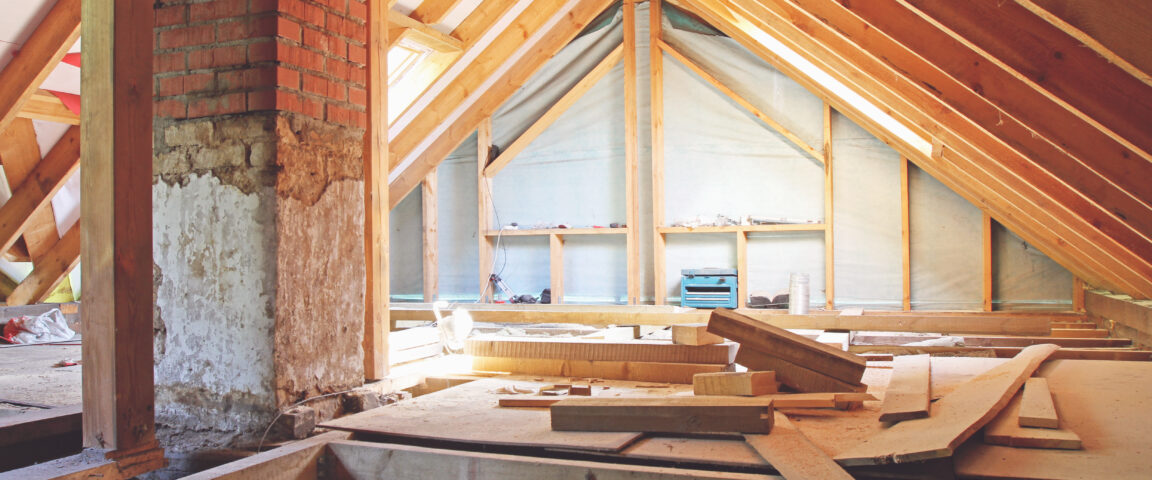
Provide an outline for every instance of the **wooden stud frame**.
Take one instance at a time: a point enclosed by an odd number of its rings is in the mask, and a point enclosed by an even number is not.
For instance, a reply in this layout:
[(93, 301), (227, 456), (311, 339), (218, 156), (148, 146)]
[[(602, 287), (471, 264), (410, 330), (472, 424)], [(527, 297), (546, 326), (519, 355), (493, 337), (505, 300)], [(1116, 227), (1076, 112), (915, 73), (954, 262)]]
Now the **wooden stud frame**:
[(663, 119), (664, 104), (663, 95), (663, 52), (660, 46), (662, 40), (663, 0), (651, 0), (649, 5), (650, 11), (650, 94), (651, 148), (652, 216), (653, 230), (652, 234), (654, 305), (665, 305), (667, 292), (666, 281), (666, 238), (661, 229), (665, 225), (664, 182), (664, 142)]
[(366, 283), (364, 336), (363, 341), (365, 378), (371, 380), (386, 378), (388, 372), (388, 333), (390, 329), (389, 313), (388, 232), (388, 160), (389, 156), (387, 106), (387, 34), (387, 5), (385, 0), (369, 0), (367, 24), (367, 123), (364, 150), (365, 202), (365, 249)]
[(993, 255), (993, 220), (986, 211), (983, 215), (982, 227), (983, 233), (982, 237), (983, 275), (983, 298), (982, 303), (984, 311), (989, 312), (993, 310), (993, 278), (994, 274)]
[(494, 298), (493, 292), (489, 290), (495, 252), (492, 240), (482, 233), (491, 230), (493, 212), (492, 203), (492, 179), (484, 173), (490, 156), (492, 143), (492, 123), (490, 117), (483, 120), (477, 131), (477, 143), (478, 217), (477, 238), (478, 242), (479, 282), (480, 302), (487, 302)]
[(835, 306), (834, 251), (833, 218), (834, 211), (833, 206), (834, 193), (833, 186), (833, 151), (831, 121), (832, 115), (832, 110), (826, 101), (823, 105), (823, 162), (825, 182), (824, 188), (825, 218), (825, 276), (826, 310), (833, 310)]
[(434, 168), (425, 179), (422, 184), (422, 221), (423, 231), (422, 235), (423, 257), (423, 296), (425, 302), (432, 302), (436, 300), (438, 293), (438, 209), (437, 175), (438, 169)]
[(638, 304), (640, 299), (639, 232), (638, 190), (637, 183), (639, 147), (638, 129), (636, 31), (635, 8), (636, 0), (623, 0), (623, 41), (625, 73), (624, 77), (625, 121), (625, 196), (627, 235), (626, 241), (627, 271), (627, 287), (628, 305)]
[(901, 219), (902, 255), (902, 311), (911, 311), (911, 267), (910, 228), (909, 182), (909, 160), (905, 157), (901, 157), (900, 163), (901, 201)]

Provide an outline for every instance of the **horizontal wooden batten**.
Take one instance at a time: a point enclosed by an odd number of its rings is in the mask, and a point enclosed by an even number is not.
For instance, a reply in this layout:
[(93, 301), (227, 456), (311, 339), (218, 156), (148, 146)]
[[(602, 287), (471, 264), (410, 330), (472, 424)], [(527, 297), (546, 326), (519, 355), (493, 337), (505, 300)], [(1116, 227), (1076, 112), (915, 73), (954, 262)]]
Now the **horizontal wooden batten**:
[(557, 235), (561, 236), (568, 235), (620, 234), (627, 234), (627, 228), (546, 228), (544, 229), (515, 229), (487, 230), (484, 235), (489, 237), (506, 236), (538, 236)]
[(717, 226), (681, 227), (657, 227), (657, 232), (662, 234), (677, 233), (706, 233), (763, 232), (800, 231), (824, 231), (826, 227), (825, 224), (775, 224), (771, 225), (739, 225)]
[(467, 341), (465, 352), (475, 357), (529, 358), (545, 358), (571, 360), (682, 363), (694, 363), (727, 365), (735, 360), (737, 345), (733, 343), (695, 346), (648, 341), (614, 342), (574, 340), (521, 338), (474, 338)]

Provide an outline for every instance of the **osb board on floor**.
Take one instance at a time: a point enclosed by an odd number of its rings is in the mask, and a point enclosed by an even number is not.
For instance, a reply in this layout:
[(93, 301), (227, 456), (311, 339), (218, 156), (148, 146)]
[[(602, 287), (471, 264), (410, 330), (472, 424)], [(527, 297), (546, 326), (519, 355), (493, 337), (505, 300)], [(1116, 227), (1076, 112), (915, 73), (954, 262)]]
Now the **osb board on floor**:
[(1152, 406), (1152, 364), (1144, 362), (1055, 360), (1041, 366), (1038, 374), (1048, 379), (1064, 427), (1080, 436), (1084, 450), (1052, 450), (986, 445), (978, 441), (970, 442), (958, 450), (955, 459), (957, 473), (966, 476), (980, 477), (1073, 479), (1078, 478), (1147, 478), (1152, 469), (1151, 448), (1146, 434), (1152, 430), (1152, 415), (1147, 414)]
[[(567, 379), (557, 378), (550, 382), (497, 379), (478, 380), (403, 402), (326, 422), (323, 427), (369, 434), (378, 434), (387, 436), (524, 447), (573, 449), (617, 452), (640, 437), (638, 433), (560, 432), (551, 430), (548, 409), (522, 408), (502, 408), (498, 406), (499, 390), (512, 385), (534, 389), (559, 382), (570, 383)], [(617, 382), (605, 381), (594, 383), (599, 395), (644, 395), (648, 389), (636, 388), (638, 382)], [(691, 386), (682, 386), (659, 390), (663, 393), (679, 390), (687, 391)]]

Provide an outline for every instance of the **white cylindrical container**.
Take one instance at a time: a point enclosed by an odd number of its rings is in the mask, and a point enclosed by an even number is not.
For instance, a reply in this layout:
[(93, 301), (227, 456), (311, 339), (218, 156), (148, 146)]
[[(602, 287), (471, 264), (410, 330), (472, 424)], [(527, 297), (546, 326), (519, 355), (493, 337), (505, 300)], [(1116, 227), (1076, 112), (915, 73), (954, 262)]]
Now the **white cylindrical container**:
[(789, 301), (789, 313), (794, 315), (809, 314), (809, 298), (810, 294), (809, 277), (806, 273), (793, 273), (790, 278)]

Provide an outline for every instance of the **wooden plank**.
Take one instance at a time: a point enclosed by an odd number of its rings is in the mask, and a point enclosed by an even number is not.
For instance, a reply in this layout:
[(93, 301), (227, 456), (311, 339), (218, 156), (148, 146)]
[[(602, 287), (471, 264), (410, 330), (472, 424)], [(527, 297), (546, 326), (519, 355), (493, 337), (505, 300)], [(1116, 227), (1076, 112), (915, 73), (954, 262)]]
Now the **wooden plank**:
[(908, 355), (896, 357), (893, 364), (892, 376), (886, 389), (879, 419), (883, 422), (898, 422), (903, 420), (928, 417), (929, 413), (931, 396), (930, 383), (930, 355)]
[(515, 140), (501, 151), (498, 157), (485, 167), (483, 174), (487, 177), (493, 177), (517, 156), (601, 79), (623, 58), (623, 46), (619, 46), (606, 56), (578, 82), (562, 96), (539, 118)]
[[(827, 409), (836, 408), (840, 405), (851, 403), (861, 403), (865, 401), (876, 401), (874, 396), (864, 393), (801, 393), (797, 394), (775, 394), (762, 397), (763, 398), (771, 398), (773, 407), (779, 409)], [(515, 395), (499, 397), (499, 406), (505, 407), (541, 408), (550, 406), (564, 399), (564, 397), (552, 396)]]
[(825, 254), (825, 281), (826, 309), (831, 310), (835, 309), (834, 276), (834, 203), (833, 148), (831, 123), (832, 119), (832, 110), (827, 102), (823, 102), (823, 135), (824, 193), (824, 203), (825, 215), (824, 222), (825, 242), (824, 246)]
[(433, 169), (425, 179), (422, 185), (422, 216), (423, 288), (424, 302), (434, 302), (437, 298), (438, 292), (438, 192), (437, 169)]
[(804, 479), (849, 480), (853, 478), (823, 451), (815, 445), (794, 426), (787, 416), (776, 411), (773, 432), (767, 435), (744, 434), (745, 441), (762, 457), (787, 479)]
[(661, 227), (657, 230), (661, 233), (718, 233), (741, 232), (769, 232), (792, 231), (822, 231), (826, 230), (826, 224), (807, 224), (787, 224), (765, 225), (739, 225), (717, 226), (677, 227)]
[(17, 118), (48, 121), (73, 125), (79, 125), (80, 116), (67, 108), (60, 99), (51, 93), (43, 90), (36, 90), (29, 98), (17, 114)]
[(599, 378), (613, 380), (627, 380), (658, 383), (681, 384), (691, 384), (694, 374), (732, 371), (732, 365), (678, 363), (607, 361), (574, 359), (570, 360), (554, 359), (474, 357), (472, 365), (475, 371), (494, 372), (506, 372), (520, 374), (582, 378)]
[(562, 237), (572, 235), (603, 235), (626, 234), (627, 228), (612, 228), (608, 227), (602, 228), (591, 227), (589, 228), (553, 228), (531, 229), (510, 229), (506, 228), (497, 230), (487, 230), (484, 235), (489, 237), (504, 236), (538, 236), (557, 235)]
[(685, 56), (675, 48), (661, 40), (659, 44), (661, 50), (677, 60), (719, 91), (724, 94), (751, 114), (774, 130), (813, 159), (821, 163), (825, 162), (825, 156), (798, 136), (763, 112), (719, 80), (705, 69)]
[[(478, 232), (484, 232), (490, 230), (492, 226), (492, 179), (484, 174), (484, 170), (490, 158), (492, 146), (492, 125), (491, 118), (487, 117), (480, 124), (477, 130), (477, 158)], [(493, 272), (494, 253), (494, 247), (491, 239), (486, 236), (478, 234), (478, 262), (480, 302), (490, 301), (494, 296), (494, 292), (490, 291), (490, 277)]]
[(1022, 393), (1019, 411), (1019, 426), (1055, 429), (1059, 427), (1059, 421), (1047, 380), (1039, 377), (1033, 377), (1026, 380)]
[[(436, 91), (435, 99), (420, 107), (409, 122), (403, 117), (397, 119), (395, 127), (400, 130), (390, 144), (395, 151), (394, 174), (390, 184), (390, 206), (394, 207), (410, 192), (430, 168), (438, 164), (473, 132), (483, 119), (488, 117), (556, 53), (572, 39), (612, 2), (608, 0), (569, 0), (562, 2), (535, 0), (530, 8), (525, 9), (510, 26), (480, 53), (480, 58), (506, 60), (502, 62), (472, 62), (453, 77), (447, 87), (430, 89), (426, 94)], [(436, 83), (448, 81), (446, 76)]]
[(1076, 312), (1085, 312), (1085, 285), (1083, 280), (1078, 277), (1074, 277), (1072, 297), (1073, 306), (1072, 309)]
[(79, 434), (81, 427), (81, 417), (82, 405), (75, 405), (28, 412), (0, 417), (0, 448), (6, 449), (10, 446), (39, 439), (73, 432)]
[(905, 420), (845, 451), (839, 452), (835, 458), (842, 465), (848, 466), (914, 462), (951, 456), (957, 447), (996, 416), (1025, 381), (1053, 351), (1059, 348), (1054, 345), (1035, 345), (1025, 349), (1013, 359), (967, 382), (939, 400), (932, 407), (932, 417)]
[(734, 361), (737, 345), (733, 343), (693, 346), (640, 340), (608, 342), (573, 339), (506, 338), (472, 338), (467, 341), (465, 353), (478, 357), (529, 358), (545, 358), (571, 360), (590, 360), (636, 362), (695, 363), (727, 365)]
[(800, 392), (866, 392), (867, 386), (858, 382), (850, 382), (835, 378), (797, 364), (754, 350), (742, 347), (737, 351), (736, 363), (743, 365), (750, 370), (761, 371), (776, 371), (777, 378), (782, 384)]
[(364, 248), (366, 272), (365, 319), (362, 345), (364, 352), (364, 376), (369, 380), (386, 378), (388, 372), (389, 294), (388, 207), (386, 203), (389, 194), (387, 161), (389, 157), (387, 103), (387, 48), (388, 42), (387, 15), (388, 10), (383, 0), (369, 0), (366, 25), (367, 35), (367, 123), (364, 142), (365, 214)]
[(80, 36), (81, 0), (58, 0), (48, 13), (20, 48), (20, 54), (13, 56), (0, 73), (0, 85), (5, 86), (0, 91), (0, 131), (4, 130), (16, 117), (28, 100), (57, 65)]
[(1140, 46), (1149, 44), (1152, 27), (1149, 23), (1152, 14), (1147, 3), (1139, 0), (1114, 1), (1105, 9), (1096, 8), (1092, 5), (1068, 0), (1016, 0), (1016, 2), (1075, 39), (1101, 56), (1147, 84), (1152, 85), (1152, 55)]
[(19, 283), (6, 300), (7, 305), (24, 305), (32, 303), (41, 303), (45, 301), (80, 261), (81, 235), (80, 226), (78, 222), (37, 262), (35, 268), (24, 280)]
[[(18, 188), (25, 180), (42, 158), (33, 122), (25, 118), (16, 118), (4, 131), (0, 132), (0, 160), (3, 164), (5, 176), (11, 190)], [(52, 205), (50, 203), (33, 211), (23, 232), (24, 242), (19, 241), (7, 252), (11, 254), (25, 246), (25, 256), (34, 263), (42, 257), (59, 239)]]
[(12, 196), (0, 209), (0, 251), (7, 251), (29, 224), (33, 213), (49, 204), (52, 198), (79, 166), (81, 143), (80, 127), (71, 127), (45, 157), (37, 164), (20, 185), (13, 192)]
[[(430, 441), (447, 441), (461, 444), (526, 448), (558, 448), (610, 452), (617, 452), (637, 439), (638, 433), (567, 432), (553, 431), (548, 424), (548, 412), (536, 409), (500, 408), (496, 397), (487, 393), (512, 384), (537, 389), (542, 383), (512, 382), (501, 379), (481, 379), (391, 405), (324, 422), (321, 427), (396, 438)], [(429, 412), (450, 412), (452, 421), (430, 421)]]
[(269, 479), (291, 479), (316, 478), (320, 470), (319, 465), (331, 442), (349, 439), (352, 434), (342, 431), (330, 431), (273, 449), (257, 453), (251, 456), (193, 474), (184, 478), (191, 480), (247, 480), (260, 478)]
[(907, 157), (902, 156), (900, 161), (901, 203), (901, 218), (902, 268), (902, 305), (904, 311), (911, 311), (911, 272), (910, 224), (909, 175), (909, 161)]
[(748, 236), (747, 232), (736, 232), (737, 272), (737, 290), (738, 300), (737, 304), (738, 308), (746, 308), (748, 298), (750, 294), (748, 284), (749, 271), (747, 255), (747, 250)]
[[(1047, 336), (962, 336), (962, 340), (967, 347), (1020, 347), (1039, 344), (1050, 343), (1069, 348), (1092, 348), (1123, 347), (1130, 346), (1131, 341), (1127, 339), (1115, 338), (1062, 338)], [(859, 334), (854, 337), (854, 343), (862, 345), (902, 345), (913, 342), (941, 338), (937, 336), (922, 336), (912, 337), (904, 335), (885, 335)]]
[(442, 33), (430, 27), (427, 23), (393, 10), (388, 10), (388, 22), (398, 28), (389, 32), (393, 44), (399, 41), (403, 35), (414, 35), (417, 42), (440, 52), (458, 52), (463, 50), (463, 42), (456, 38)]
[[(870, 345), (851, 345), (849, 350), (862, 355), (880, 353), (886, 353), (899, 355), (922, 354), (943, 354), (965, 356), (981, 356), (985, 353), (998, 358), (1012, 358), (1025, 347), (917, 347)], [(1050, 359), (1105, 360), (1130, 361), (1152, 361), (1152, 351), (1115, 348), (1092, 349), (1078, 348), (1062, 348), (1051, 355)]]
[(452, 35), (460, 39), (469, 49), (485, 34), (493, 27), (499, 24), (500, 19), (516, 4), (527, 0), (482, 0), (470, 14), (452, 31)]
[(774, 372), (722, 372), (718, 373), (700, 373), (693, 376), (693, 394), (698, 395), (751, 396), (757, 396), (776, 393), (778, 383)]
[(862, 376), (865, 368), (865, 361), (857, 356), (757, 320), (730, 310), (718, 309), (711, 313), (707, 331), (741, 343), (740, 351), (755, 350), (807, 368), (849, 383), (858, 383)]
[(622, 6), (623, 19), (624, 79), (625, 147), (625, 214), (628, 231), (626, 239), (626, 272), (627, 304), (632, 305), (640, 304), (641, 273), (640, 268), (639, 205), (638, 179), (639, 149), (637, 75), (637, 52), (635, 0), (625, 0)]
[(1050, 335), (1055, 338), (1106, 338), (1110, 336), (1110, 332), (1104, 329), (1074, 328), (1070, 329), (1064, 328), (1053, 328)]
[[(84, 401), (83, 424), (85, 447), (111, 450), (110, 454), (142, 452), (137, 458), (162, 453), (155, 438), (153, 355), (152, 155), (152, 63), (153, 48), (154, 2), (147, 0), (87, 0), (83, 2), (83, 37), (84, 67), (81, 71), (83, 89), (81, 126), (72, 128), (36, 169), (59, 161), (75, 169), (82, 153), (84, 162), (80, 224), (83, 235), (81, 248), (85, 302), (81, 314), (84, 336), (82, 388)], [(45, 203), (57, 189), (47, 191), (35, 186)], [(54, 153), (63, 148), (62, 160), (53, 160)], [(117, 460), (122, 468), (131, 458)], [(40, 178), (66, 178), (63, 174)], [(24, 185), (39, 175), (33, 173)]]
[(993, 229), (991, 216), (984, 211), (982, 225), (982, 256), (983, 260), (982, 265), (982, 304), (984, 312), (991, 312), (993, 309), (993, 280), (994, 276), (993, 265), (993, 246), (992, 233)]
[(420, 22), (430, 25), (442, 23), (447, 15), (460, 4), (461, 0), (423, 0), (419, 4), (411, 13), (412, 17)]
[(667, 290), (666, 279), (666, 239), (659, 229), (665, 225), (664, 152), (664, 135), (663, 120), (664, 113), (663, 82), (664, 59), (660, 44), (662, 42), (663, 0), (649, 0), (649, 30), (650, 108), (650, 130), (652, 226), (653, 283), (654, 305), (662, 305), (666, 303)]
[(552, 233), (549, 237), (550, 261), (550, 291), (552, 304), (562, 304), (564, 292), (564, 270), (563, 239), (558, 235)]
[(1017, 421), (1021, 406), (1021, 395), (1016, 395), (1012, 400), (998, 416), (985, 427), (983, 441), (988, 444), (1016, 447), (1039, 448), (1078, 450), (1082, 448), (1081, 438), (1072, 431), (1057, 427), (1049, 428), (1029, 428), (1019, 425)]
[(588, 397), (581, 398), (569, 397), (550, 406), (552, 430), (558, 431), (613, 432), (680, 433), (723, 433), (730, 432), (753, 433), (770, 433), (774, 419), (771, 399), (728, 396), (716, 396), (694, 397), (689, 396), (656, 398)]
[(707, 324), (691, 324), (687, 325), (673, 325), (671, 328), (672, 340), (674, 344), (687, 345), (705, 345), (722, 343), (725, 341), (723, 337), (707, 332)]
[(664, 480), (685, 479), (720, 480), (724, 479), (743, 480), (762, 480), (770, 477), (760, 474), (724, 472), (676, 467), (659, 467), (597, 461), (558, 459), (529, 455), (524, 456), (466, 451), (455, 449), (438, 449), (407, 445), (370, 442), (341, 441), (329, 443), (329, 448), (335, 468), (347, 473), (350, 478), (467, 478), (471, 480), (548, 479), (593, 478), (600, 480)]

